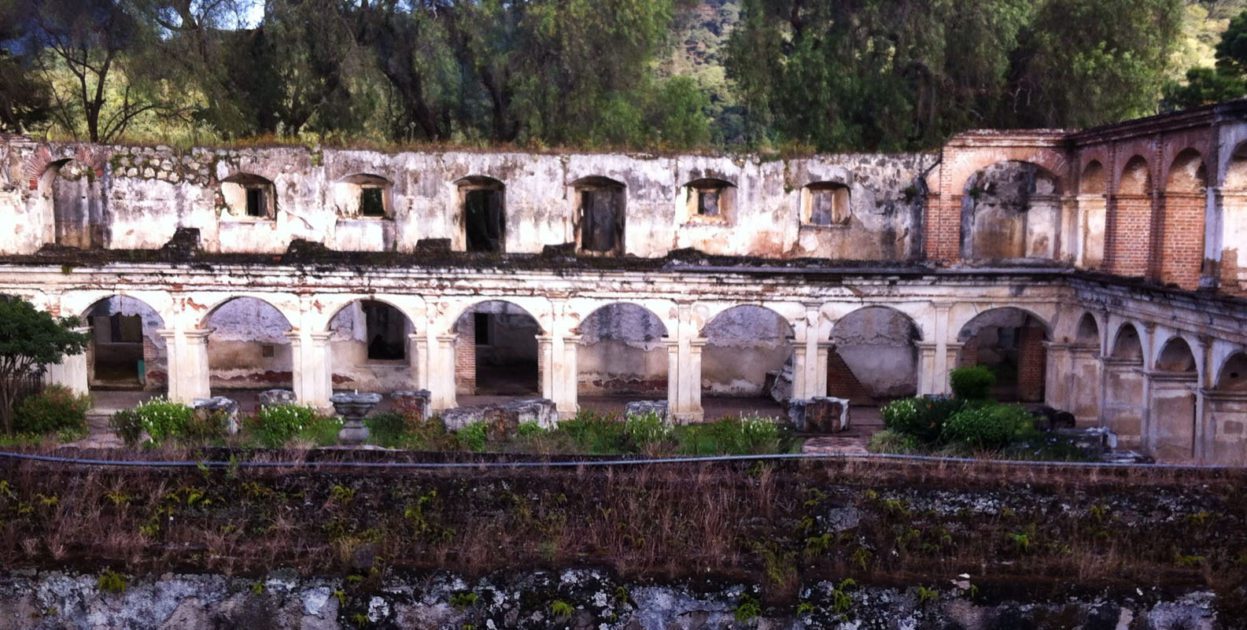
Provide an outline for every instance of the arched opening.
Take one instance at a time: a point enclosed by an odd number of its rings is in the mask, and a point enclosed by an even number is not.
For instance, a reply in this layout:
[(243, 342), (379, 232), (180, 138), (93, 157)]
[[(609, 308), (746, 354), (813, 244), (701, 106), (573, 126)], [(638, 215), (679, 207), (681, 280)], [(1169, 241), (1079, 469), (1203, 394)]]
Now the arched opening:
[(1242, 466), (1247, 464), (1247, 388), (1247, 352), (1239, 351), (1230, 356), (1224, 363), (1218, 375), (1215, 387), (1205, 397), (1208, 408), (1210, 430), (1212, 434), (1210, 459), (1216, 464)]
[(269, 180), (256, 174), (238, 173), (221, 181), (221, 198), (220, 203), (231, 217), (239, 219), (268, 220), (275, 219), (277, 211), (275, 185)]
[(1079, 322), (1076, 333), (1075, 342), (1078, 346), (1093, 348), (1098, 351), (1100, 342), (1099, 327), (1094, 317), (1089, 313), (1084, 313)]
[(668, 368), (667, 330), (661, 319), (644, 307), (628, 303), (615, 303), (598, 308), (584, 318), (578, 328), (581, 337), (577, 354), (578, 384), (578, 397), (581, 408), (604, 412), (619, 412), (627, 402), (637, 400), (667, 400)]
[[(97, 396), (96, 407), (104, 409), (121, 408), (137, 402), (136, 397), (140, 399), (166, 390), (168, 373), (168, 355), (165, 341), (158, 333), (164, 326), (163, 320), (153, 308), (141, 300), (127, 296), (113, 296), (95, 302), (83, 312), (83, 322), (90, 328), (91, 340), (86, 350), (89, 390)], [(118, 399), (116, 405), (108, 403), (105, 399)]]
[(959, 333), (958, 340), (963, 343), (958, 361), (958, 367), (984, 365), (994, 372), (997, 380), (993, 395), (999, 401), (1030, 402), (1043, 401), (1046, 371), (1046, 349), (1043, 344), (1047, 339), (1046, 326), (1039, 318), (1024, 310), (1012, 307), (1004, 307), (984, 311), (965, 324)]
[(456, 335), (456, 390), (461, 405), (493, 402), (489, 399), (534, 396), (540, 393), (540, 381), (537, 336), (541, 334), (541, 329), (536, 319), (523, 308), (505, 301), (493, 300), (476, 304), (464, 311), (457, 320), (454, 329)]
[(469, 176), (458, 181), (459, 201), (464, 232), (465, 252), (500, 253), (505, 252), (506, 228), (505, 197), (505, 185), (499, 180), (482, 176)]
[(1219, 277), (1221, 288), (1229, 292), (1241, 293), (1247, 290), (1247, 141), (1236, 147), (1227, 165), (1222, 190), (1222, 220), (1221, 253), (1219, 265)]
[(1070, 346), (1070, 373), (1063, 376), (1065, 386), (1069, 387), (1068, 410), (1074, 415), (1079, 426), (1091, 426), (1098, 422), (1101, 380), (1101, 370), (1100, 355), (1101, 349), (1100, 328), (1094, 316), (1090, 313), (1084, 313), (1079, 320), (1074, 339)]
[(719, 222), (726, 223), (731, 222), (735, 212), (736, 188), (734, 184), (725, 180), (714, 178), (703, 178), (686, 183), (683, 188), (684, 206), (686, 221)]
[(1151, 375), (1151, 400), (1149, 405), (1153, 436), (1152, 442), (1155, 456), (1159, 461), (1188, 461), (1194, 457), (1197, 414), (1196, 410), (1197, 400), (1195, 390), (1198, 374), (1195, 358), (1188, 343), (1180, 337), (1173, 337), (1165, 343), (1156, 359), (1155, 369)]
[(293, 328), (287, 318), (274, 306), (257, 298), (243, 296), (229, 299), (218, 306), (205, 318), (204, 327), (210, 331), (207, 340), (210, 388), (214, 396), (219, 392), (243, 402), (252, 402), (248, 393), (271, 389), (293, 389), (293, 358), (291, 341), (286, 334)]
[(101, 209), (96, 201), (99, 196), (96, 192), (98, 183), (94, 168), (76, 160), (68, 159), (51, 163), (41, 179), (50, 199), (54, 243), (59, 246), (86, 249), (103, 246), (105, 225), (100, 215)]
[(1164, 209), (1161, 220), (1161, 260), (1158, 269), (1161, 283), (1173, 283), (1183, 288), (1194, 289), (1198, 287), (1204, 256), (1204, 234), (1206, 170), (1201, 155), (1192, 148), (1179, 153), (1171, 165), (1164, 195)]
[(778, 416), (783, 403), (792, 397), (792, 349), (793, 329), (787, 320), (776, 312), (761, 306), (739, 305), (719, 313), (704, 326), (702, 334), (706, 341), (701, 354), (701, 376), (702, 404), (706, 421), (752, 411)]
[(1104, 378), (1104, 401), (1102, 415), (1104, 425), (1115, 432), (1124, 447), (1139, 448), (1142, 443), (1142, 421), (1145, 403), (1145, 381), (1143, 372), (1144, 356), (1140, 335), (1135, 325), (1127, 323), (1118, 329), (1107, 357), (1103, 360)]
[(963, 196), (962, 221), (962, 257), (969, 260), (1003, 260), (1025, 258), (1052, 258), (1059, 225), (1059, 186), (1057, 177), (1042, 167), (1029, 162), (1008, 161), (997, 163), (975, 173), (967, 180)]
[(831, 333), (832, 349), (828, 357), (828, 394), (835, 397), (848, 398), (856, 405), (875, 405), (888, 400), (916, 395), (918, 383), (918, 356), (917, 343), (921, 337), (919, 329), (909, 317), (891, 308), (872, 306), (853, 311), (836, 322)]
[(622, 255), (625, 250), (624, 244), (626, 205), (625, 184), (606, 177), (594, 176), (580, 179), (572, 183), (576, 205), (574, 216), (574, 226), (577, 249), (579, 253), (590, 255)]
[(1104, 259), (1107, 212), (1107, 173), (1099, 161), (1092, 160), (1085, 167), (1080, 177), (1078, 202), (1079, 212), (1079, 232), (1081, 236), (1079, 264), (1086, 268), (1096, 269), (1101, 267)]
[(387, 303), (375, 300), (358, 300), (345, 305), (329, 322), (332, 381), (335, 387), (372, 392), (387, 392), (415, 389), (416, 375), (412, 367), (414, 350), (409, 343), (409, 337), (415, 330), (413, 323), (402, 311)]
[(1148, 275), (1151, 263), (1150, 248), (1153, 228), (1152, 217), (1152, 183), (1149, 166), (1142, 156), (1134, 156), (1125, 164), (1119, 180), (1114, 202), (1115, 209), (1107, 238), (1109, 249), (1109, 270), (1118, 275), (1139, 277)]
[(391, 192), (392, 184), (387, 178), (372, 174), (355, 174), (341, 179), (334, 184), (332, 193), (334, 206), (339, 217), (357, 219), (393, 219)]

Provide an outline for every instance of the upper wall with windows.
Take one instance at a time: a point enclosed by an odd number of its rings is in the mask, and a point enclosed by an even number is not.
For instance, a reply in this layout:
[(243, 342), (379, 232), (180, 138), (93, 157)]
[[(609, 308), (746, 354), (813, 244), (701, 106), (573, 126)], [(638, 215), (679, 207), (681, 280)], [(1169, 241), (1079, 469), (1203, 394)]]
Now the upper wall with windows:
[[(12, 230), (0, 229), (0, 255), (32, 253), (49, 244), (124, 250), (161, 248), (180, 227), (198, 229), (201, 247), (208, 252), (272, 254), (285, 252), (294, 241), (309, 241), (337, 251), (416, 251), (422, 241), (455, 251), (490, 255), (539, 253), (548, 246), (568, 246), (584, 257), (661, 257), (676, 249), (694, 248), (714, 255), (851, 260), (908, 260), (918, 255), (922, 173), (936, 161), (934, 155), (832, 155), (783, 160), (718, 156), (456, 152), (382, 152), (288, 147), (177, 150), (170, 148), (37, 143), (19, 136), (0, 139), (5, 161), (0, 176), (0, 224), (12, 221)], [(73, 186), (61, 183), (66, 163), (82, 175)]]

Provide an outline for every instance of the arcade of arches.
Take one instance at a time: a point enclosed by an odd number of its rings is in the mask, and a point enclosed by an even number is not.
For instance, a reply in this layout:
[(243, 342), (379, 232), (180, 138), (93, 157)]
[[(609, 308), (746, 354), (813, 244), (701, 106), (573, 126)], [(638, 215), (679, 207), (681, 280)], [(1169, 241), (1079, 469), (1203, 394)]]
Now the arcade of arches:
[(1164, 461), (1247, 463), (1247, 100), (1092, 129), (966, 132), (951, 139), (935, 154), (823, 155), (767, 160), (738, 156), (425, 151), (400, 153), (294, 147), (205, 148), (129, 147), (0, 138), (0, 290), (21, 296), (56, 314), (80, 316), (93, 334), (89, 350), (48, 369), (47, 378), (83, 390), (139, 390), (185, 401), (240, 390), (291, 388), (302, 402), (324, 407), (334, 390), (428, 390), (435, 411), (495, 398), (544, 396), (566, 417), (601, 400), (664, 400), (678, 421), (702, 420), (725, 397), (778, 408), (777, 401), (831, 395), (868, 407), (902, 396), (948, 393), (948, 371), (962, 365), (987, 364), (998, 376), (996, 398), (1069, 410), (1083, 426), (1101, 425)]

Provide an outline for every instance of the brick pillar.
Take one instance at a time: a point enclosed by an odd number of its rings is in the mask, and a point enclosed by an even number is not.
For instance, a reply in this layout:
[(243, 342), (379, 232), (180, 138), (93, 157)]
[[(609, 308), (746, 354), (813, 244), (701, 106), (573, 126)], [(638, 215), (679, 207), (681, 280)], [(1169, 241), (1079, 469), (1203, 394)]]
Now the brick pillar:
[(925, 229), (925, 252), (928, 259), (941, 262), (955, 262), (960, 259), (961, 217), (962, 194), (933, 194), (928, 196)]
[(1159, 279), (1162, 283), (1174, 283), (1185, 289), (1193, 290), (1198, 288), (1204, 253), (1204, 221), (1206, 197), (1203, 193), (1165, 193), (1162, 197), (1163, 207), (1158, 265)]
[(1038, 402), (1043, 400), (1043, 391), (1046, 378), (1046, 350), (1044, 346), (1044, 334), (1041, 328), (1033, 326), (1027, 326), (1020, 329), (1018, 349), (1018, 395), (1021, 400), (1027, 402)]
[(476, 347), (475, 316), (469, 313), (461, 318), (457, 326), (457, 340), (455, 344), (455, 390), (458, 395), (474, 395), (476, 390)]
[(1111, 222), (1108, 240), (1108, 271), (1117, 275), (1139, 277), (1148, 277), (1152, 262), (1153, 221), (1152, 200), (1151, 195), (1129, 195), (1119, 194), (1114, 197), (1114, 202), (1110, 210)]

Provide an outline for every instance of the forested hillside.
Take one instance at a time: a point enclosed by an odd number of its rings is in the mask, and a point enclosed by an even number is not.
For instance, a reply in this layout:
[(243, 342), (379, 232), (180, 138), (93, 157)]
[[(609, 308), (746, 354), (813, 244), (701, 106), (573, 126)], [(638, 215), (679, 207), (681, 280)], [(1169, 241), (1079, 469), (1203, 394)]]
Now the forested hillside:
[[(700, 0), (0, 0), (0, 130), (102, 141), (154, 141), (182, 144), (262, 139), (279, 141), (385, 145), (416, 143), (654, 149), (807, 150), (901, 150), (935, 146), (952, 133), (975, 127), (1084, 127), (1245, 94), (1233, 19), (1247, 8), (1247, 0)], [(1247, 18), (1240, 53), (1247, 60)]]

